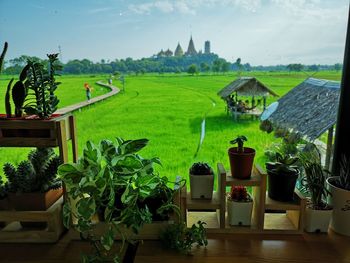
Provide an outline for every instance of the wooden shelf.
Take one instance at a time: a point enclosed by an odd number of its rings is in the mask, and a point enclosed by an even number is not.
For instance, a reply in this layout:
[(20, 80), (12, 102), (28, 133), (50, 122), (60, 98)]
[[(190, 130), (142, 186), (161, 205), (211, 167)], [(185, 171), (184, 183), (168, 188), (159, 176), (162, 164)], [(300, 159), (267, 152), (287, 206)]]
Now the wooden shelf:
[(268, 196), (266, 192), (265, 210), (299, 210), (300, 208), (300, 199), (295, 198), (294, 201), (288, 202), (282, 202), (274, 200), (269, 197)]
[[(8, 223), (4, 228), (0, 229), (0, 243), (20, 243), (24, 242), (37, 243), (52, 243), (57, 242), (64, 230), (62, 215), (62, 211), (63, 197), (62, 197), (54, 203), (48, 210), (44, 211), (0, 211), (0, 220)], [(43, 229), (29, 228), (22, 228), (18, 221), (25, 222), (47, 222), (47, 227)]]
[(187, 209), (190, 210), (202, 210), (219, 209), (220, 207), (220, 199), (218, 193), (219, 192), (214, 192), (211, 200), (201, 199), (191, 199), (191, 193), (189, 192), (187, 192), (186, 205)]
[(238, 186), (259, 186), (261, 183), (261, 175), (253, 172), (250, 179), (245, 180), (233, 178), (230, 171), (228, 171), (226, 177), (226, 185), (229, 186), (233, 186), (231, 185)]

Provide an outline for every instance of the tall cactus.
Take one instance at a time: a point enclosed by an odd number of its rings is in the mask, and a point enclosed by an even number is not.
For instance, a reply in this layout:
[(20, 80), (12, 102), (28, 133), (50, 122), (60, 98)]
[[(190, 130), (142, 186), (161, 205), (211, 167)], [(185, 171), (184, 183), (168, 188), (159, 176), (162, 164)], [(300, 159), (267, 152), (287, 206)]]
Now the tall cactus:
[(27, 91), (25, 87), (24, 82), (27, 77), (27, 72), (30, 66), (28, 63), (23, 69), (20, 75), (19, 79), (20, 80), (16, 82), (12, 89), (12, 98), (15, 105), (15, 116), (18, 117), (22, 117), (23, 107), (24, 102), (27, 95)]
[[(7, 87), (5, 98), (5, 106), (7, 118), (10, 118), (11, 116), (11, 112), (10, 95), (11, 86), (13, 81), (13, 79), (12, 78)], [(8, 44), (6, 41), (4, 44), (4, 47), (0, 57), (0, 74), (1, 74), (3, 67), (5, 56), (8, 48)]]

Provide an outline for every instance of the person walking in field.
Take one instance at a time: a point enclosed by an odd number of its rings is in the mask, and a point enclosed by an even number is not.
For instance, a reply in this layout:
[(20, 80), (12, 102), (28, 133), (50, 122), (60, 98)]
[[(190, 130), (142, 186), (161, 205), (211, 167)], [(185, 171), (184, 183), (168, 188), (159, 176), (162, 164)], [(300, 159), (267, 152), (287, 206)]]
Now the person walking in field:
[(88, 102), (91, 98), (91, 95), (92, 87), (90, 87), (90, 86), (87, 82), (86, 84), (85, 82), (84, 87), (86, 91), (86, 94), (87, 100)]

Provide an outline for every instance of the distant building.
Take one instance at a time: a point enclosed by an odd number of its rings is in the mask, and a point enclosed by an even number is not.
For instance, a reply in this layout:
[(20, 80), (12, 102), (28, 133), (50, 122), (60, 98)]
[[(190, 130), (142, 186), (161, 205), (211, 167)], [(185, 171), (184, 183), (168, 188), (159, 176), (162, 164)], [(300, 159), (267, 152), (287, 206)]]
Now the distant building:
[(210, 41), (205, 41), (204, 53), (206, 54), (210, 54)]
[(187, 51), (185, 54), (187, 56), (192, 56), (197, 55), (197, 51), (196, 51), (192, 37), (193, 36), (191, 36)]
[(174, 55), (174, 56), (178, 57), (183, 56), (183, 51), (181, 46), (179, 42), (175, 50)]
[[(191, 35), (187, 50), (184, 54), (184, 52), (179, 42), (178, 44), (174, 52), (174, 53), (169, 49), (168, 49), (165, 51), (161, 50), (158, 54), (154, 55), (154, 57), (170, 57), (174, 55), (175, 57), (188, 56), (202, 55), (203, 54), (202, 50), (200, 50), (197, 52), (194, 45), (194, 42)], [(211, 53), (210, 48), (210, 41), (205, 41), (204, 55), (205, 54), (209, 54)]]

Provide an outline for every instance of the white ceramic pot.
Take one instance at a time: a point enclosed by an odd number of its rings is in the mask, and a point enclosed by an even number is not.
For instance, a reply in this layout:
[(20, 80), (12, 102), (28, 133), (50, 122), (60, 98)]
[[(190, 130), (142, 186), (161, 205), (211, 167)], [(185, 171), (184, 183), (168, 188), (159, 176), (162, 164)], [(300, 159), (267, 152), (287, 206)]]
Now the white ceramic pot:
[(327, 179), (328, 186), (331, 193), (330, 203), (333, 207), (333, 211), (330, 225), (331, 229), (338, 233), (343, 235), (350, 236), (350, 191), (336, 187), (333, 183), (337, 177), (331, 177)]
[(190, 186), (191, 198), (194, 199), (212, 199), (213, 190), (214, 182), (214, 175), (194, 175), (190, 174)]
[(253, 201), (249, 202), (238, 202), (227, 199), (227, 203), (228, 221), (230, 225), (248, 226), (251, 225), (251, 220), (253, 204)]
[(321, 232), (323, 233), (328, 232), (329, 225), (332, 213), (332, 210), (315, 210), (308, 207), (306, 207), (305, 216), (305, 224), (304, 228), (306, 232), (317, 232), (317, 233)]

